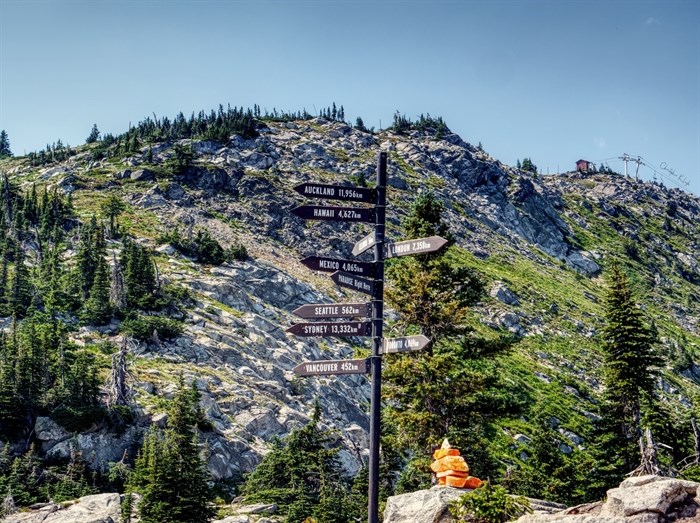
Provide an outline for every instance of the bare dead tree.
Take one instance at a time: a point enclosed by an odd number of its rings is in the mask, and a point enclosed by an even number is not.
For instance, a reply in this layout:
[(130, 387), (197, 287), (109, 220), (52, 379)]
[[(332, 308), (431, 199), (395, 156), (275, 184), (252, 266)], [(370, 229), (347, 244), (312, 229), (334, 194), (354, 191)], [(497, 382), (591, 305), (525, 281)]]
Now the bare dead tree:
[(631, 476), (654, 475), (661, 474), (661, 470), (658, 464), (658, 447), (653, 440), (651, 431), (647, 426), (644, 436), (640, 437), (639, 441), (641, 457), (641, 464), (627, 475)]
[(123, 273), (116, 257), (116, 253), (113, 251), (113, 256), (111, 272), (111, 277), (110, 300), (115, 307), (119, 309), (122, 309), (126, 307), (126, 293)]
[(694, 464), (696, 465), (700, 464), (700, 432), (697, 425), (696, 419), (693, 416), (690, 421), (693, 432), (694, 440), (694, 449), (695, 453), (694, 458)]
[(129, 371), (128, 354), (128, 338), (124, 336), (120, 350), (112, 356), (111, 374), (108, 385), (108, 397), (107, 402), (110, 407), (118, 405), (121, 406), (127, 406), (131, 404), (133, 393), (130, 384), (133, 380), (133, 377)]
[(7, 494), (3, 500), (0, 510), (2, 516), (5, 517), (16, 513), (18, 510), (15, 504), (13, 496), (11, 487), (8, 487), (8, 491)]

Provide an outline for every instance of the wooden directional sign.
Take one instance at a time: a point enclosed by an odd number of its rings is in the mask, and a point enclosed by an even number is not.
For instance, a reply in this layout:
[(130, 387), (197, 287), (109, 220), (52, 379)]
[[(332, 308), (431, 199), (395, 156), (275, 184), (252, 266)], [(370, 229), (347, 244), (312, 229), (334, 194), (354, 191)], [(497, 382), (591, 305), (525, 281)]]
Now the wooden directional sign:
[(443, 237), (436, 236), (429, 237), (397, 242), (389, 243), (385, 245), (384, 257), (387, 258), (410, 255), (422, 254), (436, 251), (442, 248), (448, 242)]
[(369, 364), (368, 359), (359, 359), (355, 360), (325, 360), (310, 362), (304, 362), (296, 366), (293, 370), (297, 375), (304, 376), (331, 375), (354, 374), (367, 374), (369, 371)]
[(371, 322), (317, 322), (315, 323), (298, 323), (287, 329), (287, 332), (294, 334), (298, 336), (309, 337), (340, 336), (338, 337), (367, 336), (371, 333)]
[(359, 262), (352, 260), (340, 259), (314, 256), (310, 256), (301, 260), (301, 263), (313, 270), (328, 272), (332, 272), (341, 271), (361, 276), (374, 276), (374, 264), (370, 262)]
[(354, 222), (364, 222), (373, 223), (375, 219), (375, 213), (373, 208), (354, 208), (342, 207), (320, 206), (312, 206), (304, 205), (292, 209), (292, 213), (304, 219), (315, 220), (333, 221)]
[(312, 319), (343, 317), (370, 317), (372, 310), (371, 303), (333, 303), (329, 304), (308, 304), (299, 307), (292, 312), (298, 317)]
[(363, 278), (342, 271), (334, 272), (331, 277), (336, 284), (342, 287), (348, 288), (371, 295), (374, 293), (374, 281)]
[(418, 335), (416, 336), (412, 336), (393, 338), (384, 338), (380, 353), (382, 354), (397, 353), (417, 350), (421, 350), (432, 342), (426, 337), (422, 335)]
[(357, 256), (372, 247), (376, 244), (376, 240), (375, 231), (373, 231), (355, 244), (352, 250), (352, 255)]
[(374, 189), (358, 187), (350, 187), (330, 185), (326, 185), (311, 183), (304, 183), (294, 187), (294, 190), (305, 196), (318, 198), (358, 202), (373, 203), (376, 198), (376, 192)]

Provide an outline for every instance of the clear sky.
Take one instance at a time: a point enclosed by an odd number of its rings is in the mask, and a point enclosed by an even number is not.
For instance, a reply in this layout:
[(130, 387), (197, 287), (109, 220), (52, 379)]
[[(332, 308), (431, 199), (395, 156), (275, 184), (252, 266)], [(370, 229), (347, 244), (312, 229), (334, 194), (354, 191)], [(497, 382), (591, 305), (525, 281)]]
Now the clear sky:
[[(218, 103), (313, 112), (334, 102), (344, 106), (348, 121), (361, 116), (367, 126), (387, 127), (396, 109), (413, 119), (422, 113), (443, 116), (450, 128), (471, 143), (480, 143), (493, 156), (508, 164), (529, 156), (543, 173), (571, 170), (579, 157), (596, 162), (624, 154), (638, 155), (667, 178), (665, 182), (700, 195), (700, 0), (641, 1), (637, 0), (463, 1), (375, 1), (95, 0), (0, 0), (0, 128), (7, 130), (15, 155), (39, 149), (59, 138), (72, 145), (83, 143), (94, 122), (102, 132), (120, 133), (148, 115), (166, 116), (216, 108)], [(655, 173), (642, 166), (639, 176), (650, 180)], [(622, 161), (608, 160), (609, 166), (622, 172)]]

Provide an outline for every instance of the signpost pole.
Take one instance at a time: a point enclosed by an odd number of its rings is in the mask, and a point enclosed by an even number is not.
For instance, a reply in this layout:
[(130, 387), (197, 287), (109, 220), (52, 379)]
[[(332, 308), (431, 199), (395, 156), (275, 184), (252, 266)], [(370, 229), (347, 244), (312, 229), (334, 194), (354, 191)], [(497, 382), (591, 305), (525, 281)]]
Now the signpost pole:
[(368, 508), (368, 523), (379, 523), (379, 467), (381, 392), (381, 356), (383, 328), (384, 249), (385, 233), (386, 189), (387, 163), (387, 152), (379, 152), (377, 162), (377, 178), (375, 214), (375, 238), (376, 242), (374, 246), (375, 282), (372, 304), (372, 335), (371, 378), (370, 433), (369, 477)]

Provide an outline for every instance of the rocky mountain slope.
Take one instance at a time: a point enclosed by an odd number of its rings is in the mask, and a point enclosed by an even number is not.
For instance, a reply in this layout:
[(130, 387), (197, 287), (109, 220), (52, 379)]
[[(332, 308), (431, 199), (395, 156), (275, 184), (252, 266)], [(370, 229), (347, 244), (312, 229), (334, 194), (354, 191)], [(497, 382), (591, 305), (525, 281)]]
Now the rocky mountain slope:
[[(700, 319), (700, 199), (679, 190), (608, 174), (567, 173), (543, 177), (506, 166), (455, 135), (417, 131), (365, 133), (340, 122), (317, 120), (268, 123), (253, 140), (234, 135), (227, 143), (187, 140), (168, 142), (116, 158), (93, 160), (93, 144), (62, 163), (33, 168), (25, 158), (2, 160), (0, 167), (22, 186), (49, 185), (71, 194), (76, 211), (86, 220), (109, 195), (116, 194), (128, 205), (119, 222), (142, 243), (157, 248), (160, 278), (191, 289), (197, 304), (186, 312), (184, 334), (174, 341), (134, 345), (133, 373), (142, 414), (140, 424), (118, 435), (100, 427), (75, 436), (47, 418), (38, 418), (34, 433), (47, 454), (67, 457), (71, 446), (77, 446), (92, 466), (103, 469), (108, 461), (116, 461), (141, 438), (148, 422), (163, 423), (163, 400), (172, 396), (178, 372), (196, 380), (205, 413), (215, 428), (208, 435), (211, 473), (216, 480), (238, 479), (257, 464), (273, 439), (308, 421), (313, 401), (320, 401), (324, 424), (337, 432), (343, 464), (351, 475), (359, 469), (367, 451), (369, 383), (364, 376), (298, 378), (291, 369), (301, 361), (351, 357), (368, 349), (363, 339), (295, 338), (284, 330), (296, 321), (290, 311), (305, 303), (346, 300), (353, 294), (336, 287), (326, 275), (308, 270), (298, 260), (308, 254), (350, 257), (352, 244), (370, 231), (367, 225), (302, 221), (289, 210), (304, 201), (292, 188), (301, 182), (356, 183), (366, 178), (371, 184), (377, 151), (389, 151), (388, 236), (393, 240), (405, 239), (400, 224), (415, 196), (431, 190), (446, 204), (446, 219), (460, 249), (459, 260), (483, 273), (490, 294), (475, 310), (474, 325), (478, 330), (507, 329), (522, 339), (503, 363), (503, 372), (527, 393), (536, 408), (552, 413), (552, 424), (562, 435), (562, 453), (584, 446), (600, 387), (597, 333), (602, 325), (603, 272), (614, 259), (631, 271), (646, 313), (656, 323), (669, 363), (658, 389), (673, 408), (692, 413), (698, 404)], [(176, 227), (185, 234), (202, 226), (224, 245), (244, 244), (251, 258), (214, 267), (200, 265), (155, 239)], [(506, 463), (526, 457), (529, 425), (523, 420), (506, 424), (498, 442)], [(119, 339), (116, 323), (102, 329), (81, 328), (73, 336), (80, 343)], [(177, 175), (169, 168), (176, 146), (191, 147), (194, 159)]]

